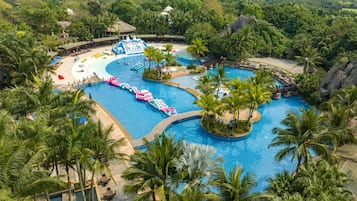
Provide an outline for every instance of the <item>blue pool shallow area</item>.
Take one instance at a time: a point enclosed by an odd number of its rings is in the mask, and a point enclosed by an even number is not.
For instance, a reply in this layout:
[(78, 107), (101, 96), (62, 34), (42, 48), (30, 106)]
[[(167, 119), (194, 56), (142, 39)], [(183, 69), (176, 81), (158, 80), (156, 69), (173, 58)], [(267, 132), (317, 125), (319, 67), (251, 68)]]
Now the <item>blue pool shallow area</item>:
[[(266, 180), (275, 174), (284, 170), (293, 171), (297, 162), (286, 160), (277, 163), (274, 158), (279, 148), (270, 148), (268, 147), (275, 135), (271, 132), (274, 127), (282, 127), (281, 121), (284, 119), (289, 111), (299, 111), (301, 107), (309, 107), (300, 97), (290, 97), (272, 101), (259, 107), (259, 111), (262, 115), (262, 119), (253, 125), (253, 129), (249, 136), (242, 140), (236, 141), (225, 141), (219, 140), (206, 132), (201, 128), (199, 119), (195, 118), (178, 122), (170, 126), (167, 130), (168, 135), (175, 135), (177, 139), (183, 139), (189, 142), (210, 145), (216, 148), (218, 155), (222, 155), (225, 159), (224, 166), (227, 171), (232, 170), (235, 165), (241, 165), (245, 171), (253, 174), (257, 177), (258, 185), (253, 191), (263, 191), (268, 184)], [(107, 109), (125, 128), (129, 132), (133, 139), (139, 139), (147, 134), (162, 120), (167, 117), (165, 114), (155, 109), (147, 103), (136, 100), (133, 94), (126, 90), (112, 86), (107, 83), (101, 83), (95, 85), (84, 87), (85, 92)], [(155, 82), (142, 80), (142, 73), (143, 69), (136, 71), (130, 70), (131, 65), (141, 61), (145, 64), (145, 68), (149, 68), (149, 64), (144, 55), (137, 55), (120, 59), (111, 63), (106, 66), (106, 71), (110, 74), (117, 77), (120, 82), (125, 82), (140, 89), (145, 89), (150, 90), (155, 98), (161, 98), (170, 106), (175, 107), (178, 113), (186, 112), (201, 109), (192, 103), (197, 99), (185, 90)], [(232, 78), (239, 77), (243, 80), (255, 75), (252, 71), (226, 67), (228, 77)], [(189, 87), (194, 88), (195, 84), (194, 74), (173, 79), (172, 81), (180, 83), (185, 88)], [(215, 72), (214, 68), (211, 72)]]

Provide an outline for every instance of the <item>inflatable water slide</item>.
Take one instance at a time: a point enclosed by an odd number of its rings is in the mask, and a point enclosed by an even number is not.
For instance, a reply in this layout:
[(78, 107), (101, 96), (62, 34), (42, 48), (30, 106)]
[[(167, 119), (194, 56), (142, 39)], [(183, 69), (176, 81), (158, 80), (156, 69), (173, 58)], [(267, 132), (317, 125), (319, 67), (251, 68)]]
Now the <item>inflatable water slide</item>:
[(142, 101), (148, 102), (153, 107), (169, 116), (172, 116), (177, 114), (176, 108), (170, 107), (161, 99), (155, 99), (150, 91), (145, 89), (141, 90), (138, 90), (135, 86), (131, 86), (127, 83), (121, 83), (115, 78), (117, 77), (112, 77), (105, 82), (107, 82), (111, 85), (120, 88), (128, 90), (129, 92), (134, 93), (137, 100)]

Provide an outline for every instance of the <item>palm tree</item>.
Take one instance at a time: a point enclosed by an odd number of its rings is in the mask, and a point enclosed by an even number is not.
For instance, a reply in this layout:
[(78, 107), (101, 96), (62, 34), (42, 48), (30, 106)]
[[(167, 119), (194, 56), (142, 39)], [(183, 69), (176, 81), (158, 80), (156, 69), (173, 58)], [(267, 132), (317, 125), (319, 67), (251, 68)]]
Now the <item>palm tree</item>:
[(208, 129), (209, 125), (209, 122), (208, 117), (212, 115), (212, 113), (215, 113), (215, 110), (216, 112), (219, 105), (219, 101), (215, 99), (214, 95), (212, 94), (208, 94), (210, 95), (202, 95), (196, 102), (197, 105), (203, 108), (202, 113), (201, 111), (202, 118), (207, 120), (207, 124), (206, 126)]
[(220, 194), (223, 200), (228, 201), (246, 201), (253, 200), (259, 195), (255, 193), (251, 194), (250, 195), (251, 190), (257, 185), (257, 183), (255, 179), (252, 175), (248, 174), (243, 175), (243, 168), (239, 167), (240, 166), (235, 166), (235, 168), (230, 172), (229, 177), (225, 172), (224, 168), (221, 168), (218, 174), (216, 179), (214, 180), (214, 184), (219, 188)]
[[(64, 124), (62, 128), (62, 133), (64, 138), (61, 144), (62, 148), (63, 162), (66, 166), (66, 169), (73, 164), (73, 160), (75, 163), (75, 169), (77, 173), (82, 196), (82, 200), (86, 201), (86, 197), (84, 189), (84, 183), (83, 176), (81, 170), (81, 163), (89, 163), (93, 154), (92, 150), (85, 146), (85, 142), (87, 141), (89, 136), (88, 134), (92, 131), (90, 126), (84, 125), (79, 125), (78, 121), (79, 117), (72, 116), (71, 122)], [(69, 191), (70, 194), (70, 188)]]
[(201, 76), (200, 77), (198, 81), (198, 85), (197, 83), (196, 89), (199, 89), (204, 95), (208, 95), (212, 93), (213, 93), (214, 89), (212, 81), (212, 79), (206, 74)]
[(193, 55), (200, 57), (204, 57), (207, 52), (209, 51), (206, 45), (206, 41), (205, 41), (200, 38), (196, 38), (191, 41), (191, 47), (190, 45), (187, 49), (187, 51)]
[(333, 104), (337, 104), (345, 107), (347, 111), (348, 116), (347, 119), (349, 121), (356, 116), (357, 112), (357, 87), (353, 85), (344, 88), (333, 93), (331, 98), (330, 101)]
[(310, 71), (310, 67), (317, 67), (317, 65), (321, 63), (321, 57), (317, 49), (310, 46), (303, 51), (303, 52), (301, 56), (296, 56), (296, 58), (298, 61), (298, 65), (303, 65), (304, 67), (303, 73), (309, 73)]
[(328, 139), (331, 142), (335, 142), (334, 137), (328, 130), (324, 124), (325, 120), (324, 115), (317, 113), (315, 109), (313, 108), (307, 110), (303, 108), (301, 110), (301, 114), (293, 113), (288, 113), (287, 117), (281, 123), (287, 128), (274, 128), (273, 131), (277, 135), (269, 146), (272, 147), (283, 146), (283, 148), (276, 154), (275, 158), (280, 161), (287, 157), (291, 157), (291, 160), (297, 159), (297, 164), (296, 171), (299, 167), (303, 162), (306, 167), (311, 163), (312, 155), (311, 151), (313, 151), (316, 155), (328, 160), (331, 161), (335, 160), (335, 155), (331, 151), (328, 145), (324, 144)]
[(130, 181), (128, 184), (124, 186), (124, 193), (135, 193), (136, 195), (135, 200), (147, 200), (151, 197), (153, 201), (156, 201), (156, 193), (160, 194), (162, 199), (170, 200), (169, 198), (175, 194), (172, 188), (179, 181), (174, 178), (181, 178), (174, 165), (174, 159), (179, 157), (182, 153), (182, 141), (178, 141), (173, 137), (169, 137), (164, 133), (159, 137), (158, 137), (151, 143), (145, 139), (145, 143), (148, 149), (144, 152), (140, 151), (136, 151), (130, 158), (131, 167), (125, 170), (122, 177)]
[(246, 93), (244, 90), (238, 91), (239, 90), (235, 90), (231, 92), (229, 96), (224, 97), (222, 100), (223, 104), (224, 102), (227, 110), (231, 112), (232, 115), (233, 113), (233, 123), (232, 130), (233, 132), (234, 128), (239, 126), (240, 113), (240, 109), (242, 109), (246, 107), (248, 102), (247, 101), (246, 97)]
[(150, 47), (146, 47), (144, 50), (144, 55), (148, 58), (149, 62), (149, 70), (151, 67), (151, 61), (152, 61), (155, 54), (156, 50), (153, 46), (148, 46)]
[(249, 111), (247, 123), (247, 128), (248, 130), (250, 123), (250, 119), (251, 121), (253, 111), (257, 109), (259, 105), (265, 103), (269, 103), (271, 99), (272, 95), (273, 94), (269, 91), (266, 91), (262, 85), (255, 85), (254, 83), (250, 82), (248, 82), (247, 96), (247, 100), (249, 107)]
[(153, 60), (157, 65), (156, 69), (157, 73), (157, 77), (160, 78), (161, 76), (161, 68), (160, 64), (163, 59), (165, 58), (162, 52), (158, 50), (155, 50), (155, 55), (154, 53), (152, 60), (153, 58)]
[(287, 194), (293, 194), (296, 190), (294, 186), (294, 176), (287, 171), (284, 171), (284, 172), (276, 174), (275, 174), (274, 178), (269, 178), (269, 185), (266, 190), (267, 193), (278, 197), (282, 197)]
[(178, 196), (178, 200), (183, 201), (189, 201), (196, 200), (194, 201), (205, 200), (220, 201), (222, 200), (220, 196), (212, 192), (203, 190), (203, 189), (196, 185), (197, 186), (191, 186), (186, 187), (182, 193)]
[(12, 193), (10, 194), (17, 196), (20, 200), (32, 195), (63, 186), (63, 183), (55, 177), (49, 177), (50, 171), (39, 168), (45, 158), (45, 154), (48, 148), (41, 143), (38, 144), (37, 150), (33, 150), (27, 146), (32, 143), (31, 140), (18, 139), (16, 134), (17, 130), (17, 125), (9, 115), (9, 114), (1, 110), (0, 115), (0, 159), (0, 184), (2, 189), (6, 189)]
[(189, 187), (198, 186), (203, 189), (207, 188), (207, 184), (205, 182), (209, 181), (216, 173), (218, 165), (222, 162), (222, 158), (215, 156), (216, 151), (213, 147), (205, 145), (190, 143), (184, 143), (182, 148), (183, 154), (176, 159), (174, 161), (176, 167), (179, 172), (183, 171), (187, 172), (185, 177), (183, 179), (184, 183), (186, 183), (185, 187)]
[(126, 158), (126, 154), (117, 152), (119, 147), (126, 144), (125, 137), (118, 140), (110, 139), (110, 135), (112, 131), (112, 125), (104, 130), (101, 121), (99, 121), (96, 123), (90, 121), (86, 126), (91, 127), (90, 132), (92, 132), (89, 138), (88, 145), (83, 145), (90, 148), (93, 152), (92, 158), (93, 156), (94, 160), (89, 165), (92, 173), (91, 180), (91, 193), (90, 200), (92, 200), (94, 195), (93, 192), (94, 178), (96, 171), (100, 170), (104, 170), (106, 172), (111, 176), (111, 171), (107, 164), (107, 161), (116, 160), (122, 160)]
[(250, 79), (251, 83), (252, 83), (255, 85), (262, 85), (264, 89), (264, 90), (271, 91), (274, 89), (275, 89), (275, 82), (273, 78), (273, 75), (271, 71), (267, 71), (263, 69), (258, 69), (260, 70), (255, 71), (255, 76), (251, 78)]
[(352, 192), (345, 187), (346, 183), (350, 181), (350, 179), (345, 173), (341, 171), (338, 164), (334, 165), (330, 165), (327, 161), (323, 160), (316, 163), (312, 163), (310, 166), (306, 167), (302, 166), (299, 170), (295, 176), (294, 185), (298, 188), (296, 188), (302, 195), (306, 200), (336, 200), (349, 201), (354, 199)]
[(337, 142), (336, 143), (338, 146), (349, 143), (355, 143), (356, 141), (351, 128), (350, 123), (351, 118), (349, 112), (348, 113), (349, 110), (345, 107), (339, 104), (334, 104), (331, 102), (327, 102), (328, 112), (326, 115), (328, 118), (328, 124), (330, 129), (336, 134), (336, 138)]
[(218, 97), (219, 92), (222, 84), (223, 85), (224, 85), (226, 80), (227, 74), (225, 71), (224, 67), (223, 65), (219, 65), (217, 68), (217, 72), (216, 74), (212, 74), (212, 78), (215, 85), (216, 91), (216, 97)]
[(247, 26), (243, 28), (243, 29), (236, 33), (232, 35), (232, 41), (230, 42), (233, 47), (234, 52), (235, 56), (237, 56), (240, 61), (246, 58), (251, 54), (252, 54), (255, 46), (254, 37), (251, 26)]

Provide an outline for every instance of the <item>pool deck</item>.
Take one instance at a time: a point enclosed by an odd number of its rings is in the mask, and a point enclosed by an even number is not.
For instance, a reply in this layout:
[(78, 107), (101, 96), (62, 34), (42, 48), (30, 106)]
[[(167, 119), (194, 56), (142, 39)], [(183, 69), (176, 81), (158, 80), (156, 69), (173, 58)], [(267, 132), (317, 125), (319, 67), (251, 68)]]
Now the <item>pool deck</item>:
[(148, 140), (150, 142), (154, 140), (156, 136), (160, 135), (165, 131), (168, 126), (175, 122), (185, 119), (197, 116), (200, 116), (202, 110), (194, 110), (196, 111), (192, 111), (183, 113), (173, 116), (169, 117), (164, 119), (160, 122), (145, 136), (141, 138), (134, 140), (133, 140), (130, 142), (133, 147), (138, 148), (144, 145), (145, 143), (144, 138)]

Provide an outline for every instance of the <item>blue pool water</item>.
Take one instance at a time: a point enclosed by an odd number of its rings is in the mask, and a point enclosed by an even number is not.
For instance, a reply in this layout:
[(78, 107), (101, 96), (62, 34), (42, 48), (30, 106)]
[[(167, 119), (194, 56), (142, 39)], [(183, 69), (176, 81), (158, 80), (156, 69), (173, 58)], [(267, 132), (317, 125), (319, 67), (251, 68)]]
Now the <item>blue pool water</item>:
[[(245, 80), (249, 78), (254, 76), (254, 72), (250, 70), (243, 69), (230, 67), (226, 66), (225, 69), (226, 75), (227, 73), (227, 78), (231, 78), (234, 79), (238, 76), (241, 80)], [(197, 79), (199, 76), (200, 75), (186, 75), (188, 76), (183, 76), (172, 79), (171, 81), (174, 82), (181, 84), (184, 88), (189, 88), (187, 87), (194, 88), (198, 85)], [(207, 73), (217, 73), (217, 69), (215, 68), (212, 69), (207, 71)], [(283, 86), (283, 83), (279, 82), (281, 81), (276, 80), (276, 82), (275, 82), (277, 86)]]
[[(218, 154), (222, 155), (225, 159), (224, 165), (227, 171), (233, 170), (234, 165), (238, 164), (244, 167), (245, 171), (253, 173), (256, 177), (259, 185), (254, 191), (263, 191), (267, 184), (266, 179), (283, 170), (294, 170), (296, 163), (289, 160), (285, 160), (280, 162), (275, 162), (274, 157), (279, 148), (267, 148), (274, 136), (272, 132), (272, 128), (283, 126), (279, 123), (285, 118), (288, 111), (297, 111), (299, 108), (307, 106), (300, 97), (291, 97), (278, 100), (272, 100), (270, 104), (263, 105), (258, 109), (263, 118), (258, 122), (254, 124), (252, 132), (245, 140), (231, 142), (219, 140), (206, 133), (200, 126), (199, 119), (191, 119), (174, 124), (166, 130), (170, 135), (175, 134), (178, 139), (184, 139), (190, 142), (211, 145), (215, 147)], [(109, 111), (121, 122), (135, 140), (144, 136), (158, 123), (166, 117), (164, 114), (154, 109), (146, 103), (140, 102), (136, 100), (133, 94), (125, 90), (111, 86), (105, 83), (83, 88), (93, 98), (101, 104)], [(131, 85), (135, 86), (139, 89), (147, 89), (151, 91), (155, 98), (162, 98), (168, 105), (176, 108), (179, 113), (195, 110), (200, 108), (192, 103), (196, 99), (190, 94), (183, 90), (173, 87), (152, 82), (142, 80), (141, 75), (142, 70), (136, 72), (130, 70), (130, 64), (134, 64), (139, 61), (144, 62), (145, 56), (134, 56), (113, 62), (106, 67), (107, 72), (117, 77), (120, 82), (127, 82)], [(228, 77), (234, 78), (238, 76), (244, 79), (254, 75), (253, 72), (234, 68), (227, 68), (228, 72)], [(193, 79), (191, 75), (179, 78), (187, 81), (188, 86)], [(148, 67), (148, 62), (146, 62), (144, 67)], [(129, 65), (124, 64), (129, 61)]]
[(62, 58), (61, 56), (57, 56), (50, 62), (50, 66), (52, 66), (58, 63)]
[[(121, 89), (110, 85), (106, 83), (99, 84), (84, 88), (85, 92), (102, 105), (117, 119), (121, 122), (134, 139), (141, 138), (151, 131), (160, 121), (167, 117), (164, 113), (158, 111), (148, 104), (140, 101), (136, 100), (134, 95), (126, 90)], [(133, 56), (119, 61), (110, 63), (106, 69), (109, 74), (116, 76), (120, 82), (126, 82), (133, 86), (135, 86), (139, 89), (145, 89), (150, 90), (155, 98), (160, 98), (164, 100), (168, 106), (175, 107), (178, 113), (181, 113), (199, 109), (199, 107), (193, 104), (195, 97), (183, 90), (178, 88), (165, 85), (156, 82), (144, 81), (141, 76), (142, 71), (137, 72), (130, 70), (130, 64), (134, 64), (139, 61), (143, 61), (144, 57), (140, 56)], [(129, 62), (129, 65), (125, 65), (125, 62)], [(146, 61), (146, 67), (149, 65)]]
[(171, 125), (166, 131), (168, 135), (175, 135), (177, 139), (184, 139), (185, 141), (214, 146), (218, 154), (223, 156), (225, 160), (224, 165), (225, 169), (229, 171), (233, 169), (235, 165), (243, 166), (245, 171), (254, 174), (258, 182), (258, 186), (253, 190), (258, 191), (263, 191), (268, 184), (267, 179), (284, 170), (292, 171), (296, 166), (296, 162), (292, 162), (289, 160), (284, 160), (280, 162), (275, 161), (274, 156), (280, 148), (267, 148), (272, 141), (272, 139), (275, 135), (271, 132), (273, 128), (282, 126), (280, 122), (285, 118), (288, 111), (297, 111), (302, 107), (307, 105), (300, 97), (291, 97), (289, 98), (283, 98), (279, 100), (272, 100), (270, 104), (266, 104), (260, 107), (259, 111), (262, 115), (262, 119), (253, 125), (253, 130), (247, 138), (237, 141), (225, 141), (219, 140), (206, 132), (200, 125), (200, 119), (192, 119), (184, 121)]
[(176, 56), (176, 61), (180, 62), (182, 65), (183, 66), (187, 66), (191, 64), (192, 63), (194, 63), (196, 65), (200, 65), (202, 62), (198, 59), (195, 58), (189, 53), (185, 50), (181, 50), (174, 53), (175, 58)]

